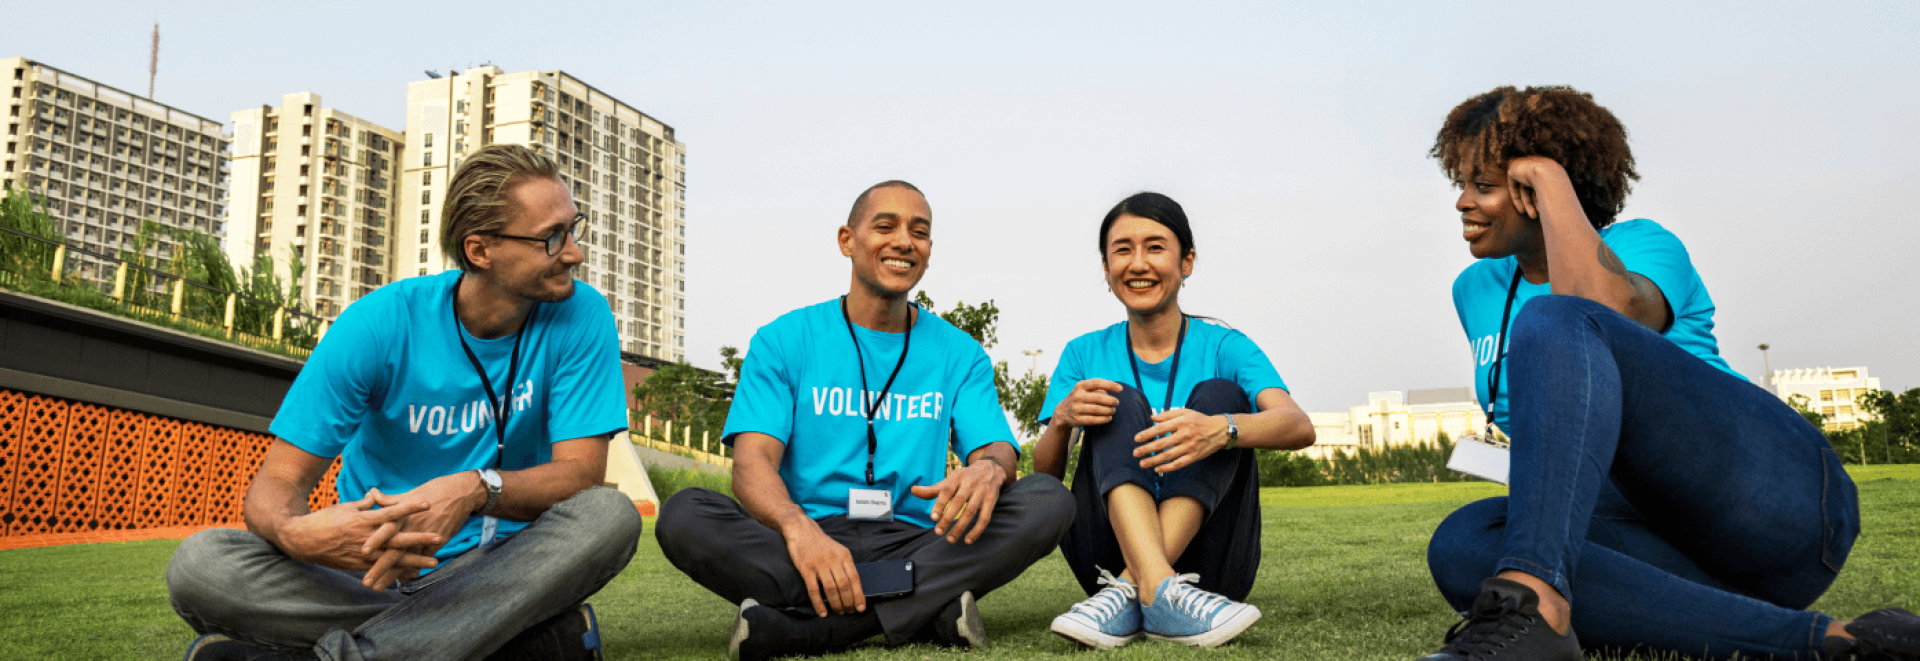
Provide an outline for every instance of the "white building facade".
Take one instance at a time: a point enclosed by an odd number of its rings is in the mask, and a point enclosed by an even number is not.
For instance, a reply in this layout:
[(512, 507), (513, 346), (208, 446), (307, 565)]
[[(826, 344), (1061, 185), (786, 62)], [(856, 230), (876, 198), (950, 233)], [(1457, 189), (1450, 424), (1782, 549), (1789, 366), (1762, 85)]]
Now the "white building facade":
[(1784, 401), (1792, 403), (1795, 396), (1805, 397), (1804, 405), (1807, 409), (1824, 415), (1826, 431), (1838, 431), (1856, 428), (1873, 417), (1860, 407), (1860, 399), (1868, 392), (1881, 389), (1880, 379), (1869, 376), (1867, 367), (1818, 367), (1810, 368), (1774, 370), (1769, 378), (1776, 394)]
[(439, 245), (445, 189), (464, 156), (490, 143), (524, 144), (556, 160), (579, 209), (588, 216), (587, 240), (581, 243), (587, 261), (574, 274), (606, 295), (618, 324), (623, 351), (670, 361), (684, 361), (685, 249), (685, 149), (669, 126), (562, 71), (528, 71), (509, 73), (491, 65), (409, 84), (404, 154), (401, 159), (399, 205), (395, 226), (394, 277), (423, 275), (454, 267)]
[(286, 94), (279, 107), (264, 106), (232, 113), (234, 127), (232, 196), (227, 223), (226, 250), (235, 267), (254, 266), (259, 255), (270, 257), (282, 282), (289, 282), (295, 259), (304, 265), (298, 283), (302, 301), (314, 314), (331, 320), (347, 305), (393, 279), (393, 228), (402, 137), (398, 132), (323, 105), (317, 93)]
[[(6, 106), (4, 152), (0, 152), (0, 180), (10, 181), (13, 189), (30, 191), (45, 207), (70, 246), (81, 249), (70, 256), (84, 278), (107, 278), (106, 262), (86, 253), (115, 257), (133, 248), (143, 220), (219, 238), (226, 200), (229, 147), (222, 124), (23, 57), (0, 59), (0, 105)], [(146, 248), (149, 257), (171, 259), (179, 245), (169, 237), (159, 237)]]
[(1316, 444), (1302, 451), (1307, 456), (1319, 459), (1331, 458), (1335, 452), (1342, 451), (1351, 456), (1362, 448), (1378, 451), (1393, 446), (1435, 442), (1442, 431), (1451, 439), (1485, 428), (1486, 416), (1471, 388), (1444, 388), (1370, 393), (1368, 404), (1351, 407), (1346, 412), (1322, 412), (1308, 413), (1316, 432)]

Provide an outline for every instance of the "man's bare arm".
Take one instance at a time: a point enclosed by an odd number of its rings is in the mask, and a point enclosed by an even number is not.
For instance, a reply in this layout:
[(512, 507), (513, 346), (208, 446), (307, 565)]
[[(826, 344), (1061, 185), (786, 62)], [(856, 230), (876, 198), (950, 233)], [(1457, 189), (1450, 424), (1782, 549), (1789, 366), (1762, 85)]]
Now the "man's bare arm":
[[(248, 529), (296, 560), (342, 569), (359, 570), (371, 568), (382, 552), (381, 548), (366, 549), (366, 543), (382, 528), (425, 510), (420, 507), (392, 507), (374, 510), (377, 491), (358, 501), (340, 503), (316, 512), (309, 512), (308, 498), (332, 459), (308, 453), (282, 439), (273, 441), (249, 488), (242, 511)], [(431, 568), (435, 563), (431, 555), (403, 554), (392, 563), (407, 569)], [(444, 539), (428, 534), (413, 533), (393, 536), (394, 541), (413, 546), (443, 544)]]
[(793, 499), (778, 470), (786, 448), (781, 441), (763, 433), (743, 432), (734, 437), (735, 458), (732, 487), (743, 508), (758, 521), (781, 534), (787, 544), (789, 556), (806, 585), (816, 614), (823, 617), (830, 613), (865, 611), (866, 600), (849, 550), (827, 535)]
[[(376, 502), (385, 507), (404, 507), (421, 510), (404, 520), (375, 533), (365, 544), (369, 552), (385, 552), (363, 578), (363, 584), (377, 590), (409, 576), (408, 567), (402, 562), (407, 554), (433, 555), (439, 547), (456, 534), (474, 512), (485, 504), (487, 492), (477, 470), (464, 470), (434, 479), (406, 493), (377, 498)], [(499, 518), (531, 522), (552, 507), (603, 481), (610, 434), (558, 442), (551, 446), (552, 461), (520, 470), (499, 472), (503, 484), (500, 498), (489, 514)], [(430, 545), (401, 543), (416, 538), (418, 534), (429, 534), (441, 541)]]

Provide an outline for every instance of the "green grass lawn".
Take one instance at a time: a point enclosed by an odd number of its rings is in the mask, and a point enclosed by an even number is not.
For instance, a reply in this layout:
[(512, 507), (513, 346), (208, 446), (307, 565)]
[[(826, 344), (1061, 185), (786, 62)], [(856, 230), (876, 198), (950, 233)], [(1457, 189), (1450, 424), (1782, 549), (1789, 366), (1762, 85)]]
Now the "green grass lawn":
[[(1263, 489), (1265, 558), (1252, 600), (1266, 616), (1231, 646), (1200, 651), (1146, 640), (1100, 658), (1147, 659), (1243, 657), (1306, 659), (1411, 659), (1436, 649), (1443, 631), (1455, 621), (1427, 577), (1423, 552), (1430, 532), (1447, 513), (1467, 501), (1504, 492), (1503, 487), (1482, 483)], [(0, 551), (0, 658), (178, 658), (194, 634), (168, 608), (163, 582), (164, 567), (177, 541), (151, 541)], [(712, 658), (723, 654), (735, 607), (701, 589), (666, 563), (649, 533), (629, 568), (594, 599), (611, 659)], [(1920, 499), (1920, 465), (1855, 468), (1866, 527), (1841, 578), (1815, 607), (1845, 617), (1888, 605), (1920, 610)], [(1081, 655), (1079, 648), (1045, 631), (1050, 619), (1083, 597), (1057, 553), (981, 602), (992, 640), (987, 649), (963, 653), (923, 645), (897, 649), (865, 648), (848, 656), (855, 659), (1024, 658)]]

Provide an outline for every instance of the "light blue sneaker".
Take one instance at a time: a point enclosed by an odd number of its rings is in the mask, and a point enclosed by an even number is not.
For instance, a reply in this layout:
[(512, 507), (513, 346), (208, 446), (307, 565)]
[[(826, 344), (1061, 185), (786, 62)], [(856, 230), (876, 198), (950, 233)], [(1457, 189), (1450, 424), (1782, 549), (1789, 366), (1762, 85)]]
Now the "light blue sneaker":
[(1086, 646), (1101, 649), (1112, 649), (1126, 644), (1142, 635), (1142, 616), (1137, 591), (1134, 585), (1122, 578), (1117, 578), (1106, 570), (1100, 569), (1101, 577), (1097, 582), (1108, 586), (1054, 619), (1050, 628), (1052, 632)]
[(1261, 617), (1260, 609), (1190, 585), (1199, 578), (1197, 574), (1182, 574), (1169, 577), (1160, 583), (1155, 602), (1142, 608), (1144, 630), (1150, 637), (1200, 647), (1217, 647), (1237, 637)]

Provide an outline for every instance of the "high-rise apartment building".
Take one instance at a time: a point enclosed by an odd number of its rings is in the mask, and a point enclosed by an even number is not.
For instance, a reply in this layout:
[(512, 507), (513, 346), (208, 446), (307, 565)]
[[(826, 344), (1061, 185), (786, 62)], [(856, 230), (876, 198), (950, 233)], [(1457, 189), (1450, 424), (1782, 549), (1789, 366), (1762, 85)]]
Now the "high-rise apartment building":
[[(144, 220), (219, 237), (227, 189), (228, 145), (222, 124), (28, 59), (16, 57), (0, 60), (0, 103), (6, 106), (4, 152), (0, 154), (0, 177), (40, 198), (70, 244), (83, 250), (72, 255), (83, 277), (100, 278), (103, 263), (86, 257), (87, 251), (112, 256), (131, 248)], [(154, 257), (171, 257), (177, 245), (171, 238), (161, 237), (148, 248)]]
[(323, 105), (319, 94), (297, 93), (284, 96), (279, 108), (264, 106), (232, 113), (234, 127), (232, 195), (226, 226), (226, 251), (235, 266), (254, 265), (259, 254), (271, 257), (284, 283), (296, 258), (304, 265), (298, 285), (304, 302), (318, 316), (333, 318), (352, 302), (393, 279), (394, 218), (402, 136), (395, 131)]
[(395, 277), (432, 273), (453, 266), (438, 246), (442, 207), (449, 178), (464, 157), (488, 143), (524, 144), (557, 160), (579, 209), (588, 216), (589, 238), (581, 244), (587, 260), (574, 274), (606, 295), (619, 326), (623, 351), (671, 361), (684, 360), (685, 152), (671, 127), (562, 71), (528, 71), (509, 73), (491, 65), (409, 84), (406, 141), (400, 168), (400, 209), (395, 227)]

